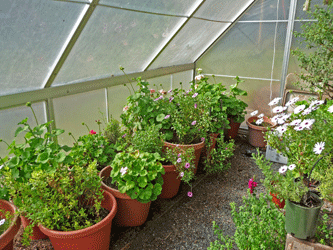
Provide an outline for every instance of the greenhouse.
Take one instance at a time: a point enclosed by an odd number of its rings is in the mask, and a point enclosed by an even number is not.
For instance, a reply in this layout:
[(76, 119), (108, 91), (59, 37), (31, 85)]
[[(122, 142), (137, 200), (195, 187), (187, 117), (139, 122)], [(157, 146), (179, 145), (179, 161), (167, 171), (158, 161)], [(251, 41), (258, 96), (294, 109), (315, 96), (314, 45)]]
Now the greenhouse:
[(92, 249), (96, 250), (159, 249), (333, 249), (333, 0), (25, 0), (1, 0), (0, 11), (0, 187), (0, 249)]

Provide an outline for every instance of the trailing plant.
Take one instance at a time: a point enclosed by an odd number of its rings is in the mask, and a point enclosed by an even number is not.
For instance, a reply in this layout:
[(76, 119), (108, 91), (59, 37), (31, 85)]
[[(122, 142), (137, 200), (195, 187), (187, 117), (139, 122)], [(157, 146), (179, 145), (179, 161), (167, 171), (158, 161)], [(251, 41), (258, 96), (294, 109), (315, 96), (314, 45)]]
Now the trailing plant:
[(135, 199), (142, 203), (147, 203), (156, 200), (158, 195), (161, 194), (163, 182), (162, 174), (166, 173), (160, 162), (163, 160), (158, 153), (151, 154), (146, 152), (132, 151), (128, 148), (128, 152), (123, 151), (117, 154), (111, 165), (112, 170), (110, 176), (112, 178), (112, 182), (117, 185), (119, 192), (128, 194), (133, 199)]
[[(89, 133), (86, 135), (80, 136), (77, 141), (75, 139), (72, 133), (68, 133), (74, 138), (75, 142), (74, 145), (69, 155), (74, 159), (74, 164), (84, 166), (88, 166), (92, 162), (96, 160), (97, 162), (97, 168), (100, 172), (105, 166), (110, 165), (115, 156), (117, 152), (117, 144), (113, 144), (109, 142), (107, 138), (103, 135), (101, 131), (97, 133), (93, 130), (90, 130), (88, 126), (83, 122), (82, 125), (86, 126)], [(100, 127), (101, 122), (98, 119), (97, 123)]]
[(41, 224), (48, 229), (62, 231), (69, 231), (78, 230), (89, 227), (97, 223), (103, 218), (101, 212), (101, 202), (103, 198), (101, 187), (101, 180), (98, 175), (97, 165), (96, 160), (87, 166), (74, 165), (70, 167), (65, 165), (58, 165), (56, 171), (52, 172), (48, 172), (41, 170), (34, 171), (29, 181), (21, 185), (20, 193), (10, 193), (14, 202), (18, 207), (21, 213), (32, 221), (31, 225), (24, 234), (25, 234), (26, 245), (29, 240), (28, 235), (34, 225)]
[[(295, 32), (295, 37), (300, 37), (304, 39), (301, 43), (306, 43), (306, 48), (315, 50), (312, 52), (306, 52), (302, 51), (298, 48), (291, 53), (295, 55), (300, 63), (300, 67), (305, 71), (299, 75), (300, 79), (304, 81), (306, 86), (310, 91), (319, 93), (320, 99), (325, 92), (332, 100), (333, 96), (333, 88), (332, 84), (333, 78), (333, 4), (331, 0), (327, 7), (323, 7), (315, 6), (313, 10), (308, 11), (309, 17), (311, 19), (315, 19), (315, 22), (306, 22), (301, 26), (302, 32)], [(300, 84), (299, 82), (295, 84)]]
[(14, 215), (7, 211), (0, 209), (0, 215), (1, 213), (0, 220), (0, 236), (11, 226)]
[(236, 227), (235, 233), (233, 237), (223, 236), (223, 231), (219, 229), (215, 222), (212, 227), (220, 239), (210, 244), (209, 250), (228, 249), (232, 249), (233, 243), (235, 243), (239, 249), (280, 249), (284, 249), (284, 245), (286, 238), (286, 232), (284, 228), (284, 215), (271, 201), (271, 197), (261, 193), (258, 198), (248, 190), (248, 196), (243, 198), (243, 205), (237, 208), (234, 202), (230, 203), (232, 217)]
[(227, 171), (231, 166), (231, 163), (227, 161), (234, 155), (235, 146), (234, 141), (235, 140), (224, 141), (223, 137), (216, 139), (217, 146), (211, 150), (211, 151), (207, 156), (205, 160), (205, 171), (208, 173), (215, 173)]

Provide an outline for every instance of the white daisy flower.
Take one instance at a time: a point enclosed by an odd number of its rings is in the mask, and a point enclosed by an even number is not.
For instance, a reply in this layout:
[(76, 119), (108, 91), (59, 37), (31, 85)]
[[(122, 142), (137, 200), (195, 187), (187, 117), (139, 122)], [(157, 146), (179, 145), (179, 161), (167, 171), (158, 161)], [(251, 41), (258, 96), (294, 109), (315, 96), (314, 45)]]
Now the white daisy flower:
[(5, 219), (1, 219), (0, 222), (0, 226), (1, 226), (5, 223)]
[(256, 110), (254, 111), (249, 115), (253, 116), (257, 115), (258, 111), (259, 110)]
[(315, 145), (313, 150), (315, 154), (322, 154), (320, 153), (324, 150), (325, 142), (317, 142)]
[(305, 105), (299, 105), (301, 106), (297, 106), (294, 110), (294, 113), (297, 114), (304, 110), (305, 109)]
[(302, 112), (302, 115), (307, 115), (311, 113), (313, 111), (311, 107), (307, 108)]
[(302, 120), (300, 119), (295, 119), (297, 120), (293, 120), (290, 124), (292, 126), (299, 126), (301, 124)]
[(272, 111), (274, 113), (280, 113), (286, 110), (288, 108), (286, 107), (279, 106), (275, 107)]
[(258, 125), (262, 124), (264, 120), (265, 119), (260, 118), (262, 119), (258, 119), (255, 123)]
[(284, 126), (280, 126), (275, 129), (275, 130), (278, 134), (278, 136), (282, 136), (282, 135), (287, 129), (287, 127), (283, 125)]
[(299, 131), (303, 130), (305, 128), (303, 127), (299, 125), (299, 126), (294, 127), (294, 130)]
[(267, 105), (272, 106), (278, 104), (278, 102), (283, 98), (278, 97), (274, 99)]
[(291, 115), (292, 114), (285, 114), (287, 115), (283, 115), (281, 118), (285, 120), (289, 119)]
[(285, 120), (282, 118), (278, 118), (277, 123), (281, 125), (285, 123)]
[(333, 113), (333, 105), (328, 108), (328, 112)]
[(288, 169), (292, 171), (293, 170), (297, 167), (296, 166), (295, 164), (292, 164), (288, 166)]
[(305, 121), (304, 119), (300, 125), (301, 126), (306, 128), (310, 128), (315, 121), (315, 119), (305, 119)]
[(260, 119), (264, 117), (264, 114), (263, 113), (257, 116), (259, 119)]
[(275, 116), (271, 118), (271, 120), (273, 123), (277, 123), (279, 118), (280, 118), (280, 115), (275, 115)]
[(122, 167), (120, 170), (120, 171), (122, 175), (121, 176), (125, 175), (127, 173), (127, 169), (129, 168), (125, 167)]
[(288, 166), (284, 165), (285, 166), (280, 167), (279, 172), (280, 174), (284, 174), (288, 169)]

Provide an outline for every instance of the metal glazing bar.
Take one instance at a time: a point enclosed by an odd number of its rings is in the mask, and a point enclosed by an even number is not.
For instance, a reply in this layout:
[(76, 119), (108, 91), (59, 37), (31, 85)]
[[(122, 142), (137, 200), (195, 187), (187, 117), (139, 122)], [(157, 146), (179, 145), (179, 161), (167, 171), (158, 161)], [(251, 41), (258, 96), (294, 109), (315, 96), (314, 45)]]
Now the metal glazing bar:
[[(239, 78), (244, 79), (257, 80), (274, 81), (281, 81), (278, 79), (262, 78), (250, 77), (242, 76), (238, 76)], [(204, 74), (210, 76), (211, 76), (215, 75), (213, 76), (222, 77), (235, 78), (236, 76), (227, 75), (211, 74)]]

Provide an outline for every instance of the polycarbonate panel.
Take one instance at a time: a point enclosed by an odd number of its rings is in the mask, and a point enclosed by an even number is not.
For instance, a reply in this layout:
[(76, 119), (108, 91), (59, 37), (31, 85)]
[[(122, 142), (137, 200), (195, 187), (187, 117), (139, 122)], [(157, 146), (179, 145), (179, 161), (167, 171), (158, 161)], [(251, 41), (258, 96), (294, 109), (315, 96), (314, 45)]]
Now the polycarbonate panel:
[[(299, 48), (301, 51), (308, 52), (312, 52), (316, 50), (314, 49), (310, 49), (306, 48), (306, 44), (305, 43), (301, 43), (301, 41), (304, 41), (304, 39), (300, 37), (297, 37), (293, 36), (292, 41), (291, 47), (291, 51), (297, 49), (295, 48)], [(298, 65), (300, 64), (296, 56), (294, 56), (291, 54), (290, 53), (288, 69), (288, 73), (301, 73), (301, 69)], [(301, 32), (302, 32), (301, 26), (304, 24), (309, 24), (312, 22), (295, 22), (294, 27), (294, 31)]]
[[(264, 113), (265, 115), (271, 117), (275, 115), (271, 111), (271, 107), (267, 104), (276, 97), (279, 97), (280, 85), (280, 81), (273, 81), (271, 85), (269, 81), (245, 79), (241, 79), (245, 81), (241, 83), (237, 86), (241, 89), (247, 91), (248, 95), (239, 98), (248, 104), (247, 111), (246, 119), (250, 117), (250, 113), (257, 109), (259, 113)], [(222, 82), (223, 85), (227, 87), (228, 93), (229, 89), (229, 86), (236, 83), (236, 79), (235, 81), (234, 78), (224, 77), (216, 77), (216, 82)], [(240, 126), (244, 128), (248, 128), (244, 121)], [(210, 82), (214, 82), (211, 76), (210, 78)]]
[[(236, 25), (230, 30), (197, 62), (197, 66), (203, 69), (205, 73), (213, 74), (250, 77), (263, 78), (271, 79), (271, 73), (273, 57), (275, 23), (241, 23)], [(280, 79), (281, 74), (287, 23), (278, 23), (276, 43), (275, 58), (273, 75), (273, 79)]]
[(152, 55), (158, 52), (160, 46), (166, 42), (175, 32), (177, 26), (185, 18), (180, 18), (157, 15), (147, 14), (105, 7), (96, 7), (94, 12), (68, 57), (55, 80), (55, 82), (52, 86), (73, 82), (77, 80), (87, 79), (91, 79), (113, 75), (119, 75), (123, 73), (118, 69), (120, 65), (125, 68), (126, 73), (137, 72), (142, 71), (150, 60)]
[(55, 1), (35, 0), (28, 1), (24, 0), (1, 1), (0, 20), (0, 95), (3, 95), (27, 91), (41, 88), (46, 77), (65, 42), (69, 35), (85, 4), (79, 4)]
[(190, 19), (177, 35), (168, 45), (164, 50), (153, 63), (150, 67), (150, 69), (169, 66), (172, 65), (179, 65), (189, 63), (193, 63), (204, 51), (210, 44), (218, 38), (218, 37), (230, 24), (221, 23), (205, 21), (196, 19)]
[(189, 89), (190, 87), (190, 83), (193, 79), (193, 70), (189, 70), (189, 71), (180, 72), (180, 73), (173, 74), (172, 79), (172, 87), (175, 88), (179, 88), (180, 86), (180, 82), (181, 82), (184, 89)]
[[(306, 1), (302, 1), (298, 0), (297, 2), (296, 13), (296, 19), (313, 19), (313, 17), (309, 16), (309, 14), (305, 11), (303, 11), (303, 6), (305, 2)], [(310, 10), (311, 9), (315, 10), (314, 9), (314, 6), (317, 5), (321, 6), (322, 7), (327, 5), (323, 5), (323, 0), (311, 0)]]
[(224, 1), (218, 0), (207, 0), (200, 8), (195, 14), (194, 17), (198, 17), (207, 19), (211, 20), (224, 21), (234, 21), (248, 6), (250, 4), (254, 1), (252, 0), (228, 0)]
[(290, 0), (280, 0), (278, 5), (277, 6), (278, 2), (277, 0), (258, 0), (242, 17), (240, 20), (241, 21), (266, 20), (288, 20), (289, 14), (290, 4)]
[(151, 89), (155, 89), (157, 91), (163, 90), (166, 91), (170, 90), (172, 83), (172, 79), (171, 75), (167, 75), (165, 76), (158, 77), (147, 79), (147, 80)]
[[(64, 129), (66, 132), (59, 137), (59, 143), (69, 145), (73, 145), (74, 139), (67, 134), (71, 132), (77, 140), (79, 136), (89, 133), (87, 127), (82, 125), (83, 122), (87, 124), (90, 130), (95, 130), (93, 131), (99, 132), (99, 127), (95, 121), (99, 120), (103, 121), (103, 117), (106, 117), (106, 109), (105, 88), (100, 90), (92, 91), (80, 94), (72, 95), (59, 98), (55, 98), (53, 101), (55, 118), (56, 126), (58, 128)], [(102, 124), (100, 129), (104, 128), (104, 124)]]
[[(29, 125), (33, 128), (37, 125), (33, 114), (30, 108), (25, 106), (20, 106), (18, 107), (2, 110), (0, 110), (0, 127), (1, 125), (0, 134), (0, 139), (10, 144), (15, 137), (14, 137), (16, 129), (20, 126), (16, 125), (28, 116), (28, 121)], [(45, 102), (40, 102), (38, 103), (33, 103), (32, 106), (36, 115), (38, 123), (42, 124), (46, 122)], [(0, 142), (0, 157), (5, 157), (8, 153), (7, 146), (4, 142)], [(24, 133), (20, 133), (16, 139), (16, 143), (18, 144), (24, 142)]]
[(100, 0), (99, 3), (111, 6), (120, 8), (124, 8), (136, 10), (143, 11), (158, 13), (178, 15), (188, 15), (192, 12), (194, 8), (198, 6), (202, 0), (157, 0), (159, 1), (153, 0)]

